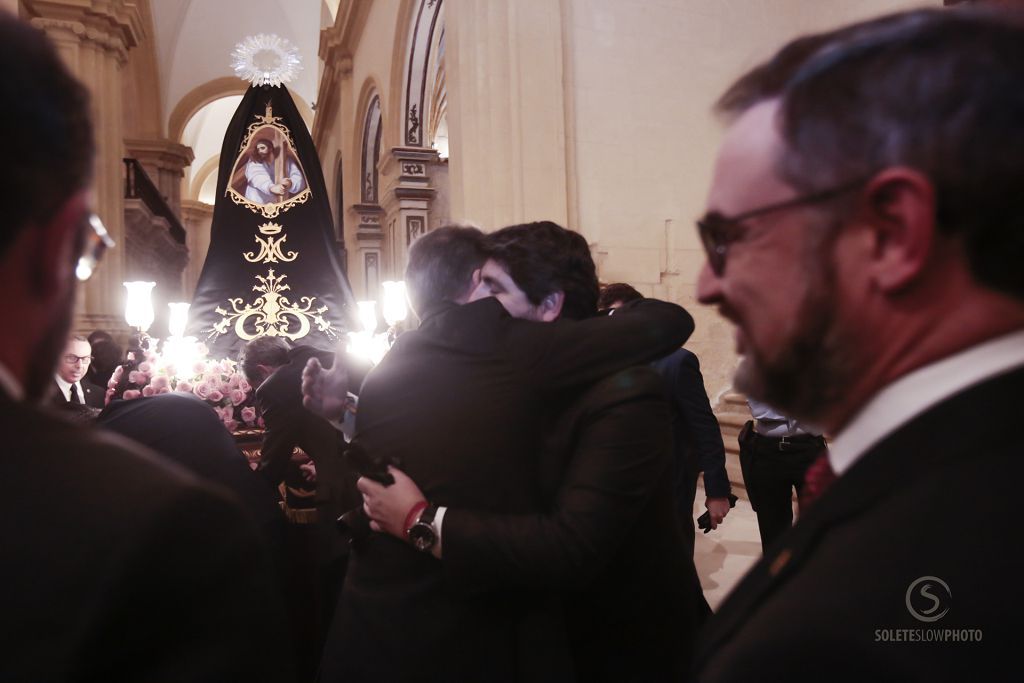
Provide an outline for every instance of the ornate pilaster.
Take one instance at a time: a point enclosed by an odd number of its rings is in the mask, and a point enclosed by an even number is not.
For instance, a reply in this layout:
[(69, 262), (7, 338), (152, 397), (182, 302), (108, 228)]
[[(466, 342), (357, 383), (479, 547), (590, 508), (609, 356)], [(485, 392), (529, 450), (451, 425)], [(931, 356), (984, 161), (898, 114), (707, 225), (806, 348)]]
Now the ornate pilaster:
[(181, 204), (181, 216), (187, 232), (186, 244), (188, 251), (188, 263), (183, 274), (183, 285), (184, 300), (191, 300), (209, 249), (213, 211), (213, 206), (200, 201), (184, 200)]
[(381, 193), (382, 207), (386, 213), (384, 239), (384, 250), (387, 257), (385, 264), (385, 274), (392, 279), (401, 279), (407, 260), (409, 244), (428, 230), (431, 204), (436, 193), (430, 183), (430, 168), (439, 162), (437, 152), (428, 148), (395, 147), (381, 163), (381, 177), (384, 187)]
[(352, 208), (359, 218), (356, 230), (355, 263), (349, 262), (350, 283), (353, 287), (357, 298), (379, 300), (379, 289), (382, 278), (382, 259), (384, 244), (384, 232), (382, 224), (384, 220), (384, 211), (378, 204), (355, 204)]
[(137, 45), (143, 33), (143, 22), (136, 4), (127, 0), (107, 0), (103, 2), (88, 2), (84, 0), (23, 0), (23, 15), (48, 35), (71, 70), (91, 92), (97, 151), (95, 182), (96, 209), (118, 246), (108, 257), (86, 286), (79, 308), (80, 320), (120, 320), (123, 309), (123, 282), (126, 259), (124, 221), (123, 136), (122, 71), (130, 50)]

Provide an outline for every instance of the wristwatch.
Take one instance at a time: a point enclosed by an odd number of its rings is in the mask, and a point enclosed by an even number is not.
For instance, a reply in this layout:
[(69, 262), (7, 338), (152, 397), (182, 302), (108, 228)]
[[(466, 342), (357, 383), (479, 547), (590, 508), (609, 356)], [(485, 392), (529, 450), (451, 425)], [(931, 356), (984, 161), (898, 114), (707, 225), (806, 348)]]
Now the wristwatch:
[(428, 504), (418, 518), (406, 532), (410, 541), (417, 550), (424, 552), (430, 552), (433, 547), (437, 542), (438, 532), (434, 523), (434, 519), (437, 512), (437, 506), (433, 504)]

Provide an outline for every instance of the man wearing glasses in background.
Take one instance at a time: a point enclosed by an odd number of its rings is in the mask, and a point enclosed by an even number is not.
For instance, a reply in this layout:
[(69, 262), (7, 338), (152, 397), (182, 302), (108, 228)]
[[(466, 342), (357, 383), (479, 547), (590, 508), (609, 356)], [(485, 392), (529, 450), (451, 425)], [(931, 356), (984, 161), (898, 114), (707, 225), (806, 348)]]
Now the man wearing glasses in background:
[(86, 338), (77, 335), (70, 338), (59, 361), (55, 375), (56, 391), (52, 400), (57, 407), (71, 405), (83, 405), (101, 410), (104, 406), (105, 390), (89, 382), (85, 377), (92, 361), (91, 346)]

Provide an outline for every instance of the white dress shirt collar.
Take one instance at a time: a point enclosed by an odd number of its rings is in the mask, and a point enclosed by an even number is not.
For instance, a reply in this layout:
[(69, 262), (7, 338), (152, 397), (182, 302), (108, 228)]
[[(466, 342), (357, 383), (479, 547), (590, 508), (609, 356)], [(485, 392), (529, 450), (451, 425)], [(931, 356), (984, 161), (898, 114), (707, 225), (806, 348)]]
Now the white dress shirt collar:
[(899, 427), (928, 409), (962, 390), (995, 376), (1024, 365), (1024, 329), (987, 341), (918, 369), (898, 379), (877, 393), (854, 417), (830, 444), (829, 461), (835, 472), (840, 475), (848, 469), (872, 447)]
[[(55, 374), (55, 381), (63, 394), (65, 401), (70, 401), (70, 392), (72, 384), (64, 380), (60, 376)], [(80, 385), (77, 381), (75, 384), (78, 392), (79, 399), (84, 403), (84, 393)]]

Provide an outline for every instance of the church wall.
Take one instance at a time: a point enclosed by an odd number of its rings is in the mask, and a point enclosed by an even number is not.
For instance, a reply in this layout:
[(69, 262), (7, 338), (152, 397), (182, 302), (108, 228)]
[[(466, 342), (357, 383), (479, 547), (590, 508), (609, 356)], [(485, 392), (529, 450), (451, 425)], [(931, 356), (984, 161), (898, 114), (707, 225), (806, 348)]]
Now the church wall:
[(570, 213), (579, 217), (577, 227), (592, 244), (602, 281), (628, 281), (646, 294), (682, 303), (696, 316), (697, 330), (687, 346), (699, 355), (711, 400), (729, 388), (736, 361), (731, 326), (714, 311), (696, 304), (693, 294), (703, 259), (693, 222), (702, 212), (722, 126), (710, 113), (715, 99), (743, 71), (769, 56), (789, 38), (862, 18), (923, 5), (902, 0), (782, 0), (766, 3), (737, 0), (563, 0), (567, 95), (571, 114), (567, 129), (570, 166), (575, 168), (575, 197), (570, 197)]

